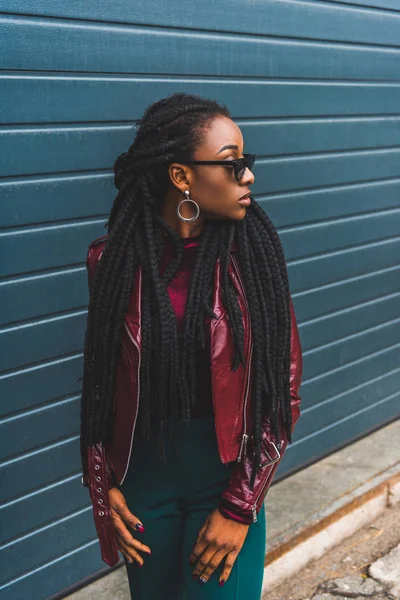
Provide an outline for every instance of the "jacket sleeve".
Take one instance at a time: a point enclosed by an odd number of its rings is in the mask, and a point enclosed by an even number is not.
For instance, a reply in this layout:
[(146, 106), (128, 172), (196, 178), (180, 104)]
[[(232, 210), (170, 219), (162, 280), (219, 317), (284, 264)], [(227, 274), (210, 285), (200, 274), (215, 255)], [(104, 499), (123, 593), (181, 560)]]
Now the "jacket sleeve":
[[(88, 487), (93, 508), (93, 513), (94, 521), (100, 544), (100, 548), (102, 559), (111, 567), (115, 566), (119, 561), (119, 555), (111, 515), (109, 503), (108, 490), (116, 485), (116, 480), (113, 472), (107, 460), (106, 450), (101, 442), (82, 448), (82, 456), (83, 469), (82, 484)], [(89, 293), (91, 292), (93, 277), (96, 265), (101, 255), (101, 248), (98, 244), (105, 239), (101, 238), (94, 241), (89, 247), (86, 264), (88, 273), (89, 289)], [(83, 446), (82, 437), (81, 444)]]
[[(242, 461), (238, 463), (232, 474), (229, 484), (222, 494), (219, 507), (220, 512), (226, 517), (248, 524), (257, 521), (257, 513), (259, 512), (285, 450), (288, 442), (283, 426), (280, 427), (281, 435), (279, 450), (273, 442), (269, 419), (265, 418), (263, 422), (262, 433), (262, 467), (257, 474), (253, 489), (249, 485), (252, 468), (252, 447), (250, 442), (247, 447), (247, 452)], [(299, 391), (301, 383), (303, 365), (301, 344), (292, 300), (290, 296), (291, 328), (290, 369), (290, 384), (292, 423), (292, 432), (300, 414), (300, 400)]]
[[(96, 246), (105, 240), (107, 238), (103, 237), (91, 243), (87, 254), (86, 265), (87, 270), (89, 294), (91, 293), (93, 279), (96, 263), (99, 258), (95, 250)], [(107, 479), (108, 490), (109, 489), (116, 486), (116, 479), (111, 467), (106, 460), (104, 448), (103, 450), (105, 461), (105, 472)], [(90, 480), (86, 465), (83, 465), (83, 471), (81, 481), (85, 487), (89, 487)], [(90, 464), (90, 447), (87, 450), (87, 464)]]

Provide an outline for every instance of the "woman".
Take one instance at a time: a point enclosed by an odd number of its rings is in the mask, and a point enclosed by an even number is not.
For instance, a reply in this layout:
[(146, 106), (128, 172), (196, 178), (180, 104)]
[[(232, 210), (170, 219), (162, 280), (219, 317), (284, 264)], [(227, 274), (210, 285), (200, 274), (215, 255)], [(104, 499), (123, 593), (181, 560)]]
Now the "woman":
[(81, 436), (83, 483), (89, 486), (103, 559), (111, 566), (118, 562), (118, 549), (124, 554), (132, 598), (150, 600), (201, 599), (259, 599), (261, 594), (266, 532), (263, 501), (299, 414), (299, 391), (302, 369), (301, 348), (289, 290), (286, 266), (281, 244), (271, 221), (250, 195), (254, 155), (243, 155), (243, 139), (239, 127), (231, 120), (227, 108), (211, 100), (178, 93), (154, 103), (145, 111), (132, 146), (115, 162), (115, 182), (118, 192), (110, 213), (107, 236), (90, 244), (87, 262), (91, 292), (85, 344)]

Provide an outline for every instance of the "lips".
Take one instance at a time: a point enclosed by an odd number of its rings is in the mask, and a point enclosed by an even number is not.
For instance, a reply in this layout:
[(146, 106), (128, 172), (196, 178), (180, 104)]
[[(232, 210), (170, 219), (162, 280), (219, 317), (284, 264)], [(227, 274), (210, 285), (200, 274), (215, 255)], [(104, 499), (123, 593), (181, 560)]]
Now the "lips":
[(251, 202), (251, 200), (250, 196), (246, 196), (242, 198), (237, 202), (243, 206), (250, 206)]

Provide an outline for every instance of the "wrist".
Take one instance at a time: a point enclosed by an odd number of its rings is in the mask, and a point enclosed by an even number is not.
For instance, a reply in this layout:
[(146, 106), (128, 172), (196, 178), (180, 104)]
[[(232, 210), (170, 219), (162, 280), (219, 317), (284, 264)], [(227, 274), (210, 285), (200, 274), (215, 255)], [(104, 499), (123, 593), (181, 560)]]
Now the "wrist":
[(238, 508), (228, 501), (223, 498), (221, 498), (218, 508), (220, 513), (226, 518), (247, 525), (251, 525), (253, 521), (253, 517), (251, 511), (245, 511)]

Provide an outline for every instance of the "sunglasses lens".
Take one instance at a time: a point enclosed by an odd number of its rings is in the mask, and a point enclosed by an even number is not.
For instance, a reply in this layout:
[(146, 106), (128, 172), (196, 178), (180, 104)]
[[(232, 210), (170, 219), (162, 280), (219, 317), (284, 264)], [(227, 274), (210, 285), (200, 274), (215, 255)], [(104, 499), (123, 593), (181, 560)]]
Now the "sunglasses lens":
[(246, 159), (247, 161), (247, 165), (250, 170), (251, 170), (254, 165), (255, 159), (255, 155), (251, 155)]
[(246, 169), (246, 165), (244, 162), (240, 162), (237, 166), (238, 167), (237, 172), (237, 176), (238, 180), (241, 180), (243, 177), (245, 173)]
[(254, 164), (255, 160), (255, 156), (254, 155), (250, 155), (238, 160), (237, 165), (237, 170), (236, 172), (238, 181), (239, 179), (240, 181), (243, 177), (247, 167), (250, 171), (251, 170)]

